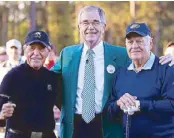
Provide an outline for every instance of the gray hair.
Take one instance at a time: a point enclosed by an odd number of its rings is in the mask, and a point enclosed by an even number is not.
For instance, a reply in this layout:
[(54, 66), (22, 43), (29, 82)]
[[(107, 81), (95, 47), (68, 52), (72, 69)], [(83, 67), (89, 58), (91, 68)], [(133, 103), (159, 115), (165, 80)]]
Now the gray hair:
[(148, 35), (144, 37), (143, 38), (145, 43), (145, 47), (148, 52), (150, 52), (150, 44), (152, 40), (152, 37)]
[(105, 14), (103, 10), (104, 9), (99, 8), (101, 7), (95, 6), (89, 5), (91, 6), (86, 6), (80, 9), (79, 13), (78, 14), (78, 25), (80, 22), (81, 14), (86, 11), (90, 11), (97, 10), (98, 12), (102, 23), (106, 24)]

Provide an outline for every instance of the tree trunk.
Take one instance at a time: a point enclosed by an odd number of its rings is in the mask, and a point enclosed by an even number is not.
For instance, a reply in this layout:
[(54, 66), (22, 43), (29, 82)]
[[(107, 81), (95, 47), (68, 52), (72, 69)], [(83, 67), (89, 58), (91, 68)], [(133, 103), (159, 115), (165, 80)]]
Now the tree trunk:
[(36, 29), (36, 3), (33, 1), (31, 1), (30, 9), (29, 13), (30, 21), (30, 31), (32, 31)]
[(3, 45), (5, 45), (7, 41), (8, 37), (8, 9), (6, 8), (4, 8), (2, 15), (2, 30), (1, 34), (2, 32), (1, 37), (1, 41)]

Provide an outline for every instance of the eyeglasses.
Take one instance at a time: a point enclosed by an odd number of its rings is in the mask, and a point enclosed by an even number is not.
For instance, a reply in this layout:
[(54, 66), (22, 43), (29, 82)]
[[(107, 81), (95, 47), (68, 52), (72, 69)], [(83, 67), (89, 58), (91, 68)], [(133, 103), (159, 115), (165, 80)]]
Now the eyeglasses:
[(100, 25), (102, 23), (98, 21), (94, 21), (90, 22), (88, 21), (84, 21), (79, 24), (85, 27), (87, 27), (91, 24), (93, 24), (91, 25), (95, 27)]

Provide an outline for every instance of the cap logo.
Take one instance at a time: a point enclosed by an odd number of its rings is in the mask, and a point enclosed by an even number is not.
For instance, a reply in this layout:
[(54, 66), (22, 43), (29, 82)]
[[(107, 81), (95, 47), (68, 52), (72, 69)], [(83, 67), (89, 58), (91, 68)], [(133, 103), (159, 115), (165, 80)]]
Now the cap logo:
[(39, 38), (41, 38), (41, 33), (40, 32), (36, 32), (34, 35), (34, 37)]
[(130, 28), (132, 29), (139, 28), (141, 26), (138, 24), (133, 24), (133, 26), (132, 24)]

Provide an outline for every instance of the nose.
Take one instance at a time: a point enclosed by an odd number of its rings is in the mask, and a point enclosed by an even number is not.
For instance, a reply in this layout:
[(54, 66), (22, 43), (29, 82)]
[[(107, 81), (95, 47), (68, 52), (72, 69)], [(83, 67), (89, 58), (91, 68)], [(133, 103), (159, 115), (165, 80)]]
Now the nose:
[(94, 29), (94, 25), (91, 23), (89, 23), (88, 29)]
[(38, 50), (37, 48), (33, 51), (35, 55), (38, 55), (40, 53), (39, 48)]
[(132, 48), (137, 48), (138, 46), (137, 42), (135, 41), (133, 41)]

